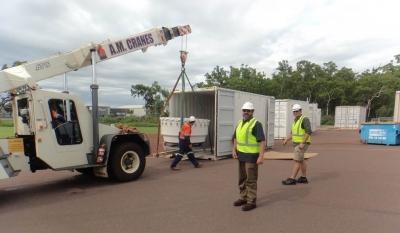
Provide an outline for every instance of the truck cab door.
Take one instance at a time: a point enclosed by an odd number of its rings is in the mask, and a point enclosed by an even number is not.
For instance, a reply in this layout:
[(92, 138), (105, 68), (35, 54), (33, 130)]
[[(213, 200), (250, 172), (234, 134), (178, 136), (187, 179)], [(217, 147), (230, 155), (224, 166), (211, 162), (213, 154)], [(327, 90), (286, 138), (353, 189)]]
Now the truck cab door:
[(34, 97), (36, 129), (36, 144), (37, 156), (54, 169), (60, 169), (88, 164), (86, 153), (86, 147), (83, 138), (80, 124), (75, 106), (75, 100), (69, 99), (67, 94), (57, 93), (51, 93), (51, 96), (46, 95), (47, 92), (43, 91), (35, 91)]

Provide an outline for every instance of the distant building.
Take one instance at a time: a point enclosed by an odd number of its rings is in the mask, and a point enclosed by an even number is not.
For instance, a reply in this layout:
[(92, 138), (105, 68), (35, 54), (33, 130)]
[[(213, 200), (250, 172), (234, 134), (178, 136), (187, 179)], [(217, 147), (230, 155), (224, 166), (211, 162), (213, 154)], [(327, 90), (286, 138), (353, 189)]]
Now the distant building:
[[(105, 116), (110, 115), (110, 106), (98, 106), (98, 116)], [(92, 113), (92, 106), (86, 106), (86, 108), (90, 111), (88, 112)]]
[[(100, 116), (113, 115), (120, 116), (133, 115), (138, 116), (142, 116), (146, 115), (146, 111), (144, 105), (124, 105), (126, 106), (121, 106), (116, 108), (112, 108), (109, 106), (99, 106), (98, 109), (98, 115)], [(92, 107), (90, 106), (86, 106), (90, 113), (92, 112)]]
[(126, 105), (118, 107), (115, 109), (128, 110), (127, 114), (131, 114), (137, 116), (142, 116), (146, 115), (146, 110), (144, 105)]
[(111, 115), (120, 116), (124, 116), (128, 115), (130, 111), (129, 109), (117, 108), (112, 108), (110, 109), (110, 113)]

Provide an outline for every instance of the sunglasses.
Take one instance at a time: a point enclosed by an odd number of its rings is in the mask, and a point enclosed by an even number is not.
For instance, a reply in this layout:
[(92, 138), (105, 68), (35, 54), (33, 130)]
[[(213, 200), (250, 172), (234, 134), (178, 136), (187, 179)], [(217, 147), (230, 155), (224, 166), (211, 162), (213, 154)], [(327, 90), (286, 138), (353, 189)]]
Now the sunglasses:
[(242, 109), (242, 112), (252, 112), (252, 110), (246, 109)]

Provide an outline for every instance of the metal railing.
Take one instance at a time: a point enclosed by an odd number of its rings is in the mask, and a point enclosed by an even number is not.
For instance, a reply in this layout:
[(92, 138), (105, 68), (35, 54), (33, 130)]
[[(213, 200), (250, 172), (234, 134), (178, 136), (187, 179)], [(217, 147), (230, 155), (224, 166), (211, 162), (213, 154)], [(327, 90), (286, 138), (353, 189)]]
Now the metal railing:
[(372, 118), (371, 121), (374, 122), (393, 122), (393, 119), (395, 118), (391, 117), (380, 117), (376, 118)]

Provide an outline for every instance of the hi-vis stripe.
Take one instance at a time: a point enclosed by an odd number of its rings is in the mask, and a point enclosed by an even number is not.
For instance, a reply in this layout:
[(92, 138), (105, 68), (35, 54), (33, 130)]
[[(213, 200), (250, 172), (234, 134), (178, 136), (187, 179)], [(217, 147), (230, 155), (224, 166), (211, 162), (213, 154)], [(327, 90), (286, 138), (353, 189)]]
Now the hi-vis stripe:
[[(247, 126), (246, 131), (246, 139), (245, 143), (237, 143), (237, 145), (242, 146), (255, 147), (259, 147), (259, 146), (258, 142), (257, 144), (250, 144), (249, 141), (249, 131), (248, 129), (253, 127), (257, 121), (254, 117)], [(242, 124), (242, 121), (241, 122)]]
[[(303, 136), (306, 134), (300, 134), (300, 130), (302, 122), (304, 118), (304, 116), (301, 116), (299, 120), (298, 119), (299, 123), (297, 129), (296, 134), (291, 134), (294, 136)], [(296, 124), (294, 123), (293, 123), (294, 125)]]

